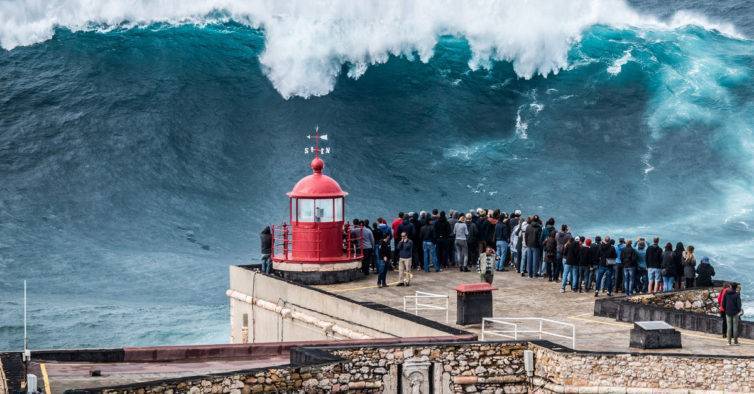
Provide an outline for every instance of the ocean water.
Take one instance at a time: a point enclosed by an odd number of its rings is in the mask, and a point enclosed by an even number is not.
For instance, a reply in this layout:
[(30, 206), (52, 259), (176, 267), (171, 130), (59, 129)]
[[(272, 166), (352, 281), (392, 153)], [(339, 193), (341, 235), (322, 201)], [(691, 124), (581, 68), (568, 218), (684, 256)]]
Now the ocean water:
[(399, 210), (499, 207), (554, 217), (583, 235), (656, 236), (697, 246), (697, 256), (711, 256), (719, 277), (741, 280), (749, 312), (753, 310), (754, 188), (754, 5), (744, 0), (710, 1), (481, 1), (471, 8), (461, 1), (184, 1), (52, 1), (0, 1), (0, 350), (21, 348), (22, 279), (29, 282), (30, 345), (34, 348), (96, 347), (226, 342), (228, 338), (227, 266), (258, 258), (258, 233), (265, 224), (282, 222), (287, 216), (286, 192), (309, 171), (305, 136), (317, 125), (330, 136), (326, 170), (349, 192), (347, 217), (392, 216)]

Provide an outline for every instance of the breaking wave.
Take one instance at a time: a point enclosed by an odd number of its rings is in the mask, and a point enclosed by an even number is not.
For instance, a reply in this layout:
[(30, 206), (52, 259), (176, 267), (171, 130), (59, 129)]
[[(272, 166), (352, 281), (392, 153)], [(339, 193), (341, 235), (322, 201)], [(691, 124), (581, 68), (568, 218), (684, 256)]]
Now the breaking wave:
[(0, 45), (6, 49), (38, 43), (51, 38), (57, 28), (104, 31), (168, 24), (173, 25), (187, 24), (204, 25), (234, 21), (264, 31), (265, 49), (259, 56), (264, 72), (282, 96), (322, 96), (332, 91), (338, 76), (345, 70), (350, 78), (359, 78), (372, 65), (385, 63), (393, 55), (427, 62), (432, 58), (439, 38), (446, 35), (461, 37), (468, 41), (471, 52), (468, 66), (471, 70), (488, 69), (497, 61), (510, 61), (517, 76), (528, 79), (536, 75), (548, 76), (568, 67), (568, 51), (587, 29), (595, 25), (607, 25), (618, 28), (630, 27), (665, 30), (694, 25), (735, 37), (741, 36), (731, 24), (714, 22), (699, 14), (682, 10), (666, 20), (639, 14), (621, 0), (555, 0), (515, 1), (490, 0), (475, 2), (473, 7), (461, 0), (377, 0), (356, 2), (345, 0), (315, 1), (287, 1), (195, 0), (191, 1), (143, 0), (136, 1), (108, 0), (94, 2), (82, 0), (53, 0), (45, 1), (0, 2)]

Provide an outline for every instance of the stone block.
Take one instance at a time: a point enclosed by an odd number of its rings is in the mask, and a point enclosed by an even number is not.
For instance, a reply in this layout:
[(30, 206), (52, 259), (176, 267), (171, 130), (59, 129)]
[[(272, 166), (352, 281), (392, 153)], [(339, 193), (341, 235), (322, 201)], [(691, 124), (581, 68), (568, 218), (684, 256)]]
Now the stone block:
[(681, 348), (681, 334), (670, 325), (663, 321), (640, 321), (635, 323), (630, 333), (630, 342), (629, 346), (634, 348), (649, 349)]

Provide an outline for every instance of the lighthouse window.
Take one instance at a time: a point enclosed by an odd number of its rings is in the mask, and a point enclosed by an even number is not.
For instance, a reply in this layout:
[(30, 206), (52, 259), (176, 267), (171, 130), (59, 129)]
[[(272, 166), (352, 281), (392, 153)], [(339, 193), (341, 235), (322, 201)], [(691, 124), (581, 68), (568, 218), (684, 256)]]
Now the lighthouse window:
[(341, 198), (336, 198), (331, 201), (333, 201), (334, 209), (334, 221), (342, 221), (343, 219), (343, 199)]
[(333, 199), (317, 199), (315, 207), (314, 220), (316, 222), (333, 222)]
[(302, 222), (314, 222), (314, 200), (308, 199), (297, 199), (297, 221)]

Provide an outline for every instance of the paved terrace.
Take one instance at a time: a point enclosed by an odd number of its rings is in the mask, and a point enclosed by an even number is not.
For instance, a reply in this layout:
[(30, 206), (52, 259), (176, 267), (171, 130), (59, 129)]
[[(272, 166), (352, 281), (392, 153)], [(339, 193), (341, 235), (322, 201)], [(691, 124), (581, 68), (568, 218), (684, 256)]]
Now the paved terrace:
[[(533, 279), (523, 278), (514, 271), (496, 272), (493, 285), (499, 290), (493, 291), (494, 317), (539, 317), (574, 324), (576, 328), (576, 349), (594, 351), (637, 352), (642, 350), (629, 348), (629, 332), (634, 324), (614, 321), (614, 319), (594, 316), (594, 293), (572, 293), (567, 286), (567, 293), (560, 293), (558, 284), (539, 278)], [(456, 326), (456, 292), (452, 289), (459, 284), (479, 282), (479, 275), (475, 272), (460, 272), (456, 269), (450, 269), (439, 273), (419, 271), (414, 271), (410, 287), (397, 287), (398, 272), (388, 272), (388, 288), (376, 288), (376, 274), (352, 283), (317, 286), (321, 289), (360, 301), (371, 301), (399, 309), (403, 309), (403, 296), (412, 295), (417, 291), (449, 295), (449, 325), (479, 334), (482, 325)], [(741, 346), (731, 346), (720, 336), (693, 331), (679, 330), (682, 334), (683, 349), (651, 350), (646, 352), (688, 353), (710, 355), (739, 355), (754, 356), (754, 341), (741, 339)], [(444, 323), (445, 311), (418, 311), (421, 316)], [(570, 340), (544, 335), (543, 339), (571, 347)], [(547, 331), (570, 335), (570, 330), (558, 329), (554, 326), (546, 326)], [(535, 334), (519, 334), (518, 339), (537, 339)], [(538, 328), (538, 323), (529, 323), (524, 329)], [(487, 339), (506, 340), (510, 338), (491, 337)], [(499, 326), (502, 330), (511, 328)]]

